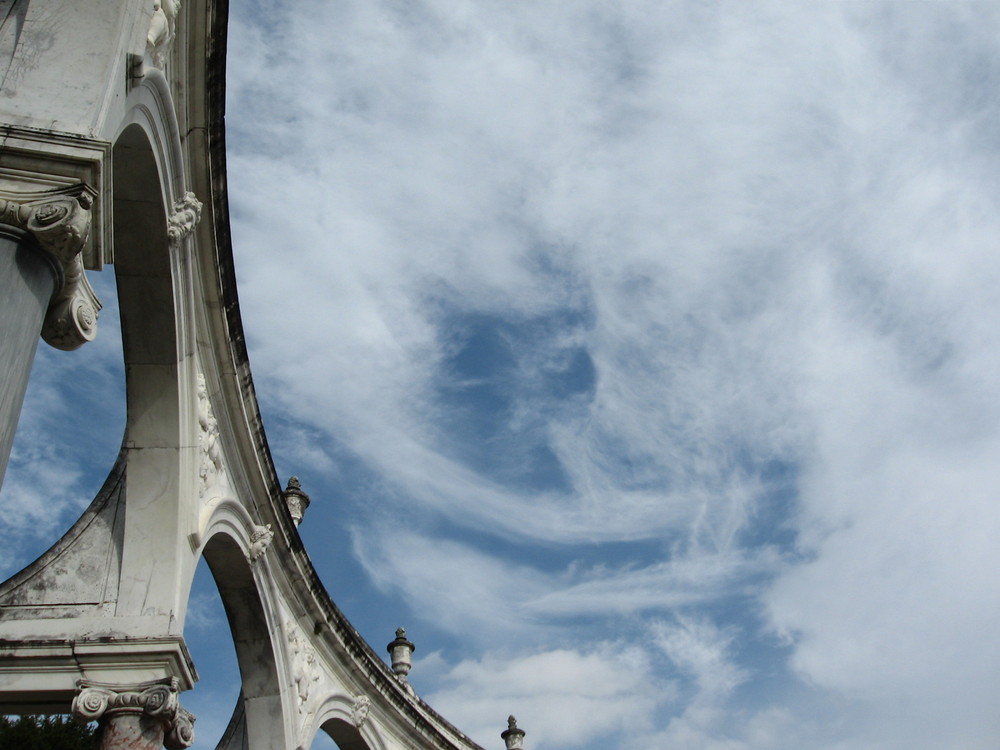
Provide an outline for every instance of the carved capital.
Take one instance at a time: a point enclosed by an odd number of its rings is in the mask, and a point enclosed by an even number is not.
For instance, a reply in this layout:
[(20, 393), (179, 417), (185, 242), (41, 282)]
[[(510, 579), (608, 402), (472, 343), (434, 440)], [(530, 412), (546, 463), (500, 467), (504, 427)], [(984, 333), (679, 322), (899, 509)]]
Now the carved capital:
[(0, 194), (0, 222), (27, 231), (41, 247), (58, 261), (63, 273), (63, 285), (52, 298), (43, 327), (42, 336), (51, 345), (62, 350), (73, 350), (94, 339), (101, 304), (85, 276), (81, 255), (90, 233), (94, 191), (83, 183), (74, 186), (44, 193)]
[(72, 714), (83, 722), (112, 720), (118, 715), (143, 715), (160, 723), (164, 729), (167, 747), (171, 750), (182, 750), (191, 746), (194, 739), (193, 724), (196, 718), (178, 704), (178, 680), (171, 677), (166, 679), (130, 685), (116, 685), (83, 680), (77, 682), (78, 691), (72, 703)]
[(192, 192), (186, 192), (179, 200), (175, 201), (172, 212), (168, 219), (168, 227), (167, 231), (169, 243), (176, 245), (191, 234), (200, 220), (202, 204)]
[(65, 282), (61, 290), (53, 297), (45, 317), (41, 334), (44, 340), (55, 348), (68, 351), (76, 349), (95, 338), (99, 313), (102, 307), (85, 274), (80, 256), (78, 255), (63, 266)]
[(274, 533), (271, 529), (271, 523), (264, 526), (254, 526), (254, 530), (250, 539), (251, 544), (248, 555), (250, 562), (254, 562), (262, 556), (272, 541)]
[(78, 185), (47, 192), (18, 194), (0, 193), (0, 222), (23, 229), (31, 234), (42, 248), (51, 254), (63, 264), (71, 262), (83, 249), (90, 232), (91, 222), (91, 210), (96, 193), (85, 184)]
[(167, 750), (184, 750), (192, 745), (195, 737), (194, 728), (195, 716), (182, 707), (178, 707), (177, 713), (165, 734), (164, 744)]

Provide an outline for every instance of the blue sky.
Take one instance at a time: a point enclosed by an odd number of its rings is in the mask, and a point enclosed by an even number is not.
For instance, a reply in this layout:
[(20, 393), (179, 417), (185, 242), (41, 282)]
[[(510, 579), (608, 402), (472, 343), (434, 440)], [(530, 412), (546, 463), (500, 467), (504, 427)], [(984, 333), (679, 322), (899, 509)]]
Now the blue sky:
[[(486, 747), (499, 747), (507, 713), (517, 714), (531, 750), (991, 749), (1000, 730), (998, 491), (1000, 332), (1000, 8), (994, 3), (780, 3), (301, 0), (294, 9), (271, 1), (232, 4), (227, 121), (233, 230), (241, 303), (257, 389), (279, 474), (299, 476), (313, 500), (301, 532), (329, 591), (377, 650), (402, 623), (418, 646), (412, 680), (419, 694)], [(41, 353), (0, 506), (8, 546), (0, 560), (11, 574), (54, 540), (98, 486), (117, 449), (123, 410), (111, 305), (101, 339), (75, 354)], [(232, 665), (189, 697), (207, 749), (229, 715)], [(198, 663), (211, 665), (221, 612), (204, 593), (189, 625)]]

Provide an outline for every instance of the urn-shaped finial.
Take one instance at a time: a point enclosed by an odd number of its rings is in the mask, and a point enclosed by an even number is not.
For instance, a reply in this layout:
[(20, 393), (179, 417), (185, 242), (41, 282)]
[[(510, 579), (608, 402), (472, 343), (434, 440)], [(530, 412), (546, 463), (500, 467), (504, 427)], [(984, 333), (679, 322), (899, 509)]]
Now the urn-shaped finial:
[(522, 729), (518, 728), (516, 719), (512, 714), (508, 718), (508, 728), (500, 734), (505, 743), (506, 750), (522, 750), (523, 746), (523, 739), (526, 732)]
[(310, 503), (310, 499), (309, 495), (303, 492), (298, 478), (295, 476), (291, 476), (285, 489), (282, 493), (291, 516), (296, 526), (300, 524), (306, 509)]
[(396, 638), (386, 646), (391, 658), (391, 664), (392, 670), (400, 681), (407, 682), (407, 676), (411, 669), (412, 663), (412, 654), (415, 649), (415, 645), (406, 638), (406, 631), (402, 626), (396, 629)]

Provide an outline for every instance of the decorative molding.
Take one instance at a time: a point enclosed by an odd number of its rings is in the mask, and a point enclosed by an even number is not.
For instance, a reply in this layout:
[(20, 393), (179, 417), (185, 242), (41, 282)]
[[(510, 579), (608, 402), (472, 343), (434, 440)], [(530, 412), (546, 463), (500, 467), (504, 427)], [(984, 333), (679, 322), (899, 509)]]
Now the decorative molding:
[(42, 327), (42, 337), (53, 347), (64, 350), (74, 350), (95, 338), (101, 304), (85, 275), (81, 255), (91, 230), (92, 208), (96, 192), (84, 183), (45, 192), (16, 194), (0, 192), (0, 222), (23, 230), (30, 234), (41, 248), (57, 260), (62, 271), (63, 282), (52, 298)]
[(176, 21), (181, 5), (180, 0), (153, 0), (153, 13), (151, 19), (146, 41), (146, 50), (154, 66), (161, 70), (165, 69), (167, 56), (171, 45), (176, 35)]
[(271, 529), (271, 523), (264, 526), (255, 525), (250, 538), (250, 547), (248, 557), (250, 562), (254, 562), (263, 556), (263, 555), (273, 539), (274, 533)]
[(201, 455), (199, 471), (200, 484), (199, 489), (199, 497), (203, 499), (218, 476), (222, 473), (223, 465), (218, 424), (213, 412), (204, 374), (199, 372), (196, 379), (198, 403), (199, 443), (201, 450)]
[(176, 245), (191, 234), (201, 218), (202, 204), (192, 192), (187, 192), (174, 203), (172, 212), (168, 219), (168, 227), (167, 231), (168, 239), (171, 244)]
[(82, 680), (77, 681), (77, 693), (73, 700), (71, 710), (74, 717), (83, 722), (102, 720), (113, 720), (115, 716), (126, 714), (137, 714), (144, 715), (161, 723), (165, 733), (164, 743), (168, 750), (182, 750), (191, 746), (194, 740), (194, 716), (180, 706), (178, 699), (178, 680), (174, 677), (131, 685), (119, 685)]
[(370, 709), (371, 703), (370, 699), (364, 695), (355, 695), (352, 710), (352, 721), (355, 727), (361, 728), (367, 719)]

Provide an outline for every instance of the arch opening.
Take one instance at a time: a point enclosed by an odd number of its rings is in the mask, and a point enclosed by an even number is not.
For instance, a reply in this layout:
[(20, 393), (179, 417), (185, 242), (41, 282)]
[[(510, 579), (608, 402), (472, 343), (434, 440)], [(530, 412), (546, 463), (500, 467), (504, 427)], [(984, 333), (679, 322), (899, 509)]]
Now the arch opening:
[(284, 746), (284, 727), (279, 672), (275, 657), (275, 652), (264, 604), (249, 564), (237, 542), (226, 533), (218, 532), (210, 539), (203, 549), (202, 556), (212, 575), (227, 619), (239, 669), (241, 687), (236, 714), (242, 706), (248, 748), (261, 749)]
[(371, 750), (358, 728), (343, 719), (333, 718), (324, 722), (312, 745), (310, 750), (323, 750), (336, 747), (340, 750)]

